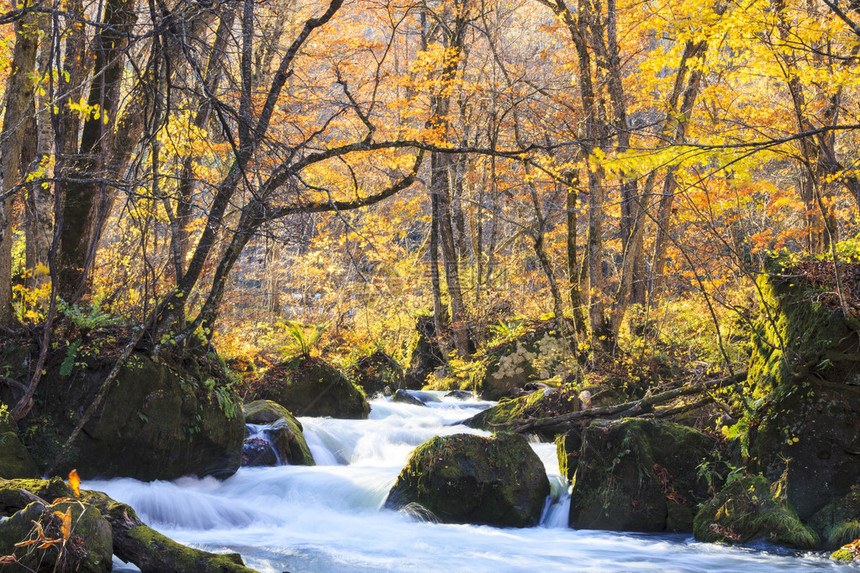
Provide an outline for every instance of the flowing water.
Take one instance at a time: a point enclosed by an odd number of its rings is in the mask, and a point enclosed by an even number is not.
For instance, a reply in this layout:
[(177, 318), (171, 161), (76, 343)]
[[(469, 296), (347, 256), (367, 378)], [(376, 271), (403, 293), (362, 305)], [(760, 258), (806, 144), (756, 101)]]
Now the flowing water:
[(390, 402), (386, 397), (373, 400), (369, 420), (344, 420), (325, 418), (300, 418), (317, 467), (285, 466), (243, 469), (227, 480), (185, 478), (171, 482), (145, 483), (129, 479), (87, 482), (85, 488), (104, 491), (114, 498), (133, 506), (144, 521), (179, 542), (214, 551), (240, 552), (248, 565), (262, 572), (412, 572), (629, 571), (728, 571), (765, 573), (806, 570), (812, 568), (839, 570), (838, 566), (818, 554), (791, 555), (773, 548), (739, 548), (697, 543), (687, 536), (648, 535), (574, 530), (567, 527), (568, 484), (558, 473), (554, 444), (532, 443), (545, 465), (553, 488), (539, 526), (527, 529), (502, 529), (484, 526), (438, 524), (380, 508), (413, 447), (436, 435), (464, 432), (487, 434), (458, 424), (490, 403), (442, 398), (440, 393), (427, 393), (432, 400), (424, 407)]

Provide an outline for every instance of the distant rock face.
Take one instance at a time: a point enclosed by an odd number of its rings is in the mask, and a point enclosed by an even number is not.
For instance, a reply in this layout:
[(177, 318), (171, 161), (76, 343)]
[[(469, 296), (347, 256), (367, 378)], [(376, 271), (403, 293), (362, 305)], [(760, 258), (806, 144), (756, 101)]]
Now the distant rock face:
[[(67, 455), (55, 469), (62, 476), (75, 467), (85, 479), (96, 477), (131, 477), (142, 480), (175, 479), (185, 475), (228, 477), (240, 466), (244, 429), (244, 420), (238, 398), (223, 378), (223, 371), (215, 359), (190, 355), (169, 363), (165, 360), (156, 361), (144, 354), (134, 353), (125, 363), (105, 396), (102, 408), (87, 422)], [(86, 346), (82, 346), (71, 369), (64, 371), (61, 365), (50, 366), (42, 379), (35, 395), (36, 406), (19, 424), (24, 441), (41, 471), (52, 465), (59, 451), (102, 385), (113, 365), (98, 354), (84, 354)]]
[(691, 532), (695, 506), (708, 498), (708, 486), (697, 470), (700, 463), (708, 459), (715, 445), (715, 440), (689, 428), (666, 422), (632, 418), (615, 421), (594, 421), (583, 431), (571, 498), (570, 525), (578, 529), (597, 529), (651, 532), (672, 531)]
[(523, 436), (511, 434), (501, 434), (487, 439), (466, 433), (433, 438), (416, 448), (389, 494), (384, 507), (391, 509), (409, 508), (413, 514), (417, 504), (443, 522), (485, 524), (506, 527), (528, 527), (537, 524), (550, 487), (543, 464)]
[(554, 323), (546, 323), (521, 334), (514, 339), (497, 345), (488, 349), (483, 373), (477, 376), (475, 382), (484, 400), (496, 400), (514, 395), (525, 387), (530, 382), (549, 379), (558, 374), (557, 369), (561, 366), (564, 353), (564, 343), (560, 335), (556, 332)]
[[(860, 345), (856, 318), (846, 321), (839, 309), (821, 302), (834, 288), (803, 277), (805, 270), (801, 269), (785, 269), (778, 274), (760, 276), (758, 283), (766, 308), (756, 323), (752, 338), (753, 350), (748, 374), (755, 411), (746, 421), (749, 427), (748, 444), (752, 471), (762, 473), (773, 482), (786, 473), (786, 487), (788, 499), (802, 519), (808, 518), (833, 498), (846, 495), (860, 474), (860, 354), (857, 349)], [(848, 273), (860, 270), (860, 265), (845, 265), (841, 271)], [(790, 275), (794, 278), (781, 278), (780, 274)]]
[(371, 354), (364, 356), (357, 360), (350, 370), (350, 376), (365, 392), (369, 396), (394, 392), (405, 385), (405, 375), (403, 367), (389, 355), (381, 350), (377, 350)]
[(270, 400), (279, 404), (298, 416), (310, 416), (355, 419), (366, 418), (370, 411), (370, 407), (362, 391), (333, 366), (318, 358), (307, 356), (299, 356), (274, 367), (260, 380), (250, 383), (249, 400)]
[(815, 532), (802, 523), (791, 505), (785, 497), (784, 484), (778, 482), (772, 485), (764, 476), (753, 476), (739, 479), (726, 486), (717, 496), (705, 503), (695, 517), (694, 526), (695, 538), (700, 541), (744, 543), (758, 539), (766, 539), (772, 542), (801, 549), (811, 549), (817, 547), (819, 539)]

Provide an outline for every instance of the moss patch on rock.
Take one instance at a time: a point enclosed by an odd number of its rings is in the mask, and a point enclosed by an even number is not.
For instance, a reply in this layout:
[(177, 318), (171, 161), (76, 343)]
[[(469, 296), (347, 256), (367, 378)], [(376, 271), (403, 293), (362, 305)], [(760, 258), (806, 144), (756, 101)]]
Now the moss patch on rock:
[[(0, 555), (14, 555), (20, 567), (38, 571), (76, 571), (94, 573), (110, 571), (112, 564), (112, 528), (95, 506), (76, 500), (69, 500), (47, 505), (37, 502), (33, 502), (0, 523)], [(68, 511), (71, 527), (65, 540), (62, 529), (63, 517)], [(15, 547), (17, 543), (32, 543)]]
[(694, 535), (698, 541), (741, 543), (761, 539), (800, 549), (813, 549), (819, 544), (818, 535), (810, 528), (803, 524), (787, 498), (783, 481), (772, 484), (763, 476), (759, 475), (739, 479), (729, 484), (715, 497), (703, 505), (694, 520)]
[(860, 564), (860, 539), (857, 539), (852, 542), (845, 545), (831, 554), (830, 558), (836, 561), (858, 564)]
[(580, 529), (601, 529), (627, 531), (670, 531), (687, 532), (692, 530), (695, 506), (708, 497), (708, 483), (698, 472), (698, 467), (703, 461), (710, 460), (716, 445), (715, 440), (690, 428), (667, 422), (633, 418), (615, 421), (594, 421), (583, 431), (581, 453), (576, 467), (570, 513), (570, 526)]
[(488, 438), (468, 434), (435, 437), (416, 448), (391, 490), (385, 504), (388, 509), (400, 509), (413, 504), (419, 504), (442, 522), (484, 524), (506, 527), (528, 527), (537, 524), (550, 487), (542, 462), (521, 435), (501, 434)]
[(473, 381), (475, 389), (485, 400), (498, 400), (504, 397), (509, 397), (525, 387), (529, 382), (547, 380), (558, 374), (563, 367), (564, 343), (553, 321), (535, 326), (509, 340), (500, 343), (487, 349), (482, 360), (483, 368), (477, 370)]
[(272, 426), (265, 430), (266, 437), (278, 459), (283, 463), (288, 463), (292, 465), (316, 465), (303, 434), (303, 428), (300, 422), (285, 408), (274, 402), (267, 400), (258, 400), (244, 405), (243, 409), (247, 424), (267, 424)]
[(860, 485), (855, 485), (848, 494), (829, 503), (810, 518), (807, 524), (817, 532), (821, 538), (823, 548), (833, 550), (860, 538)]
[(760, 275), (757, 284), (763, 297), (762, 311), (752, 336), (753, 348), (748, 374), (751, 410), (741, 424), (749, 428), (745, 436), (751, 470), (762, 474), (772, 481), (779, 480), (785, 470), (788, 499), (803, 520), (809, 517), (835, 496), (846, 495), (860, 472), (860, 404), (860, 355), (857, 351), (860, 340), (854, 319), (846, 320), (840, 311), (823, 302), (833, 287), (818, 284), (807, 276), (808, 268), (801, 263), (799, 267), (775, 268), (772, 275)]
[(38, 470), (29, 453), (19, 438), (17, 426), (5, 408), (0, 407), (0, 478), (34, 478), (39, 476)]
[[(124, 362), (106, 394), (101, 407), (87, 422), (70, 450), (54, 471), (65, 476), (71, 468), (77, 468), (83, 478), (125, 476), (143, 480), (172, 479), (191, 474), (227, 477), (240, 467), (244, 422), (239, 401), (218, 357), (198, 349), (182, 354), (165, 353), (157, 358), (135, 352)], [(90, 333), (82, 338), (83, 343), (58, 350), (50, 357), (34, 398), (34, 406), (29, 415), (18, 423), (21, 438), (42, 473), (52, 466), (62, 447), (92, 402), (115, 363), (112, 352), (100, 352), (118, 341), (105, 334)], [(29, 353), (23, 362), (12, 364), (15, 379), (24, 379), (28, 365), (34, 362), (38, 353), (36, 347), (28, 347)], [(6, 347), (0, 349), (0, 359), (20, 354), (19, 350)]]
[(260, 379), (249, 382), (245, 400), (271, 400), (281, 405), (297, 416), (311, 416), (356, 419), (366, 418), (370, 411), (370, 407), (362, 390), (358, 387), (332, 365), (319, 358), (303, 355), (274, 366)]

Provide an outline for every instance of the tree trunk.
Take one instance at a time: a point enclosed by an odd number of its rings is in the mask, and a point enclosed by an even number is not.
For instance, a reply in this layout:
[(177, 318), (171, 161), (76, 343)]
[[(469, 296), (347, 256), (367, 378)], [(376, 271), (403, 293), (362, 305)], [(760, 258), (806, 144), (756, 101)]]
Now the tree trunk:
[(449, 192), (449, 173), (450, 159), (448, 155), (440, 153), (431, 153), (431, 192), (435, 197), (438, 203), (438, 220), (439, 242), (442, 251), (447, 289), (451, 304), (451, 321), (455, 345), (459, 354), (466, 357), (469, 353), (469, 337), (459, 275), (459, 268), (453, 227), (451, 202)]
[(93, 70), (94, 78), (89, 94), (88, 106), (97, 107), (98, 113), (90, 113), (84, 124), (78, 156), (72, 165), (71, 179), (65, 187), (60, 245), (58, 254), (59, 294), (68, 303), (72, 303), (89, 290), (89, 280), (96, 247), (109, 203), (108, 196), (108, 183), (104, 180), (105, 154), (111, 148), (111, 123), (116, 115), (125, 60), (123, 56), (128, 43), (127, 35), (136, 20), (135, 0), (109, 0), (105, 6), (104, 26), (97, 35), (94, 42), (95, 61)]
[(0, 142), (0, 170), (2, 170), (2, 192), (9, 195), (0, 201), (0, 326), (11, 326), (14, 322), (11, 284), (13, 230), (12, 223), (12, 208), (16, 185), (21, 181), (22, 171), (28, 167), (20, 162), (24, 139), (29, 135), (21, 128), (27, 124), (25, 113), (33, 96), (34, 87), (32, 78), (35, 67), (38, 33), (35, 18), (31, 12), (15, 23), (15, 44), (10, 75), (7, 81), (5, 110), (2, 135)]

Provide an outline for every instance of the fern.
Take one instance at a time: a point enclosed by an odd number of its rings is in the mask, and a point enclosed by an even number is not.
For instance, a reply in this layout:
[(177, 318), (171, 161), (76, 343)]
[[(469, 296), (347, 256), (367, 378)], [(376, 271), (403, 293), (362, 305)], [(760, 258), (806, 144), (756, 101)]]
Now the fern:
[(59, 372), (60, 376), (67, 377), (71, 374), (75, 365), (78, 351), (81, 345), (81, 339), (77, 340), (67, 349), (65, 358), (61, 364)]

